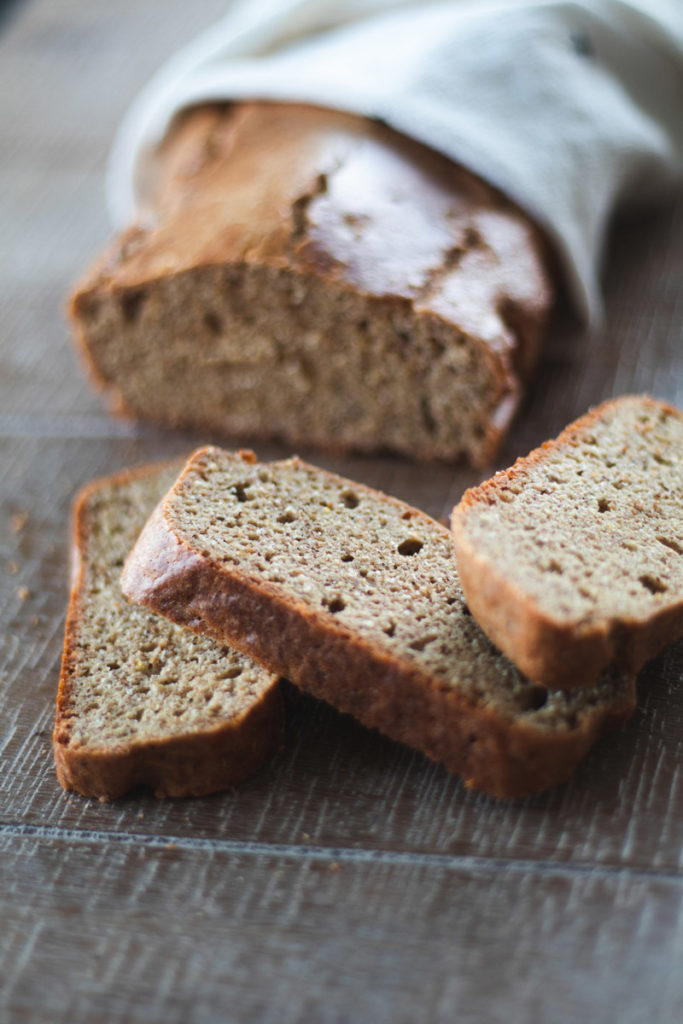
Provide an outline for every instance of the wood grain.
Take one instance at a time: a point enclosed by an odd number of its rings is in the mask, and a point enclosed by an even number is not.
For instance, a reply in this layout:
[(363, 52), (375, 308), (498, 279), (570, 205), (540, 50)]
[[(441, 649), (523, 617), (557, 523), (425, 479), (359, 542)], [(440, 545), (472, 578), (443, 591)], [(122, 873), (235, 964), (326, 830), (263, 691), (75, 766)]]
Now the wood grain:
[[(679, 880), (627, 872), (563, 871), (528, 863), (501, 866), (479, 860), (319, 853), (303, 848), (275, 849), (161, 840), (141, 845), (122, 834), (113, 842), (82, 834), (55, 837), (42, 833), (0, 835), (2, 873), (13, 882), (4, 910), (3, 942), (8, 951), (0, 992), (7, 1006), (31, 1020), (104, 1020), (111, 1022), (257, 1021), (262, 1023), (367, 1021), (406, 1024), (421, 1020), (551, 1021), (564, 1024), (583, 1019), (599, 1024), (678, 1020), (683, 1009), (683, 906)], [(40, 962), (41, 984), (37, 987), (33, 962)]]
[[(55, 784), (50, 743), (68, 580), (68, 524), (70, 500), (80, 483), (118, 468), (183, 453), (214, 438), (169, 434), (111, 418), (84, 376), (71, 347), (62, 312), (68, 288), (108, 235), (102, 190), (104, 165), (113, 130), (131, 97), (168, 53), (225, 10), (224, 0), (123, 1), (109, 8), (70, 0), (33, 0), (14, 6), (0, 32), (0, 488), (0, 1021), (501, 1021), (679, 1022), (683, 1016), (683, 643), (666, 650), (641, 674), (641, 707), (627, 727), (600, 742), (569, 784), (533, 799), (505, 804), (467, 791), (442, 769), (310, 699), (289, 692), (287, 743), (281, 754), (246, 786), (209, 799), (160, 802), (144, 792), (110, 805), (66, 795)], [(535, 386), (498, 462), (504, 466), (607, 395), (644, 390), (683, 406), (683, 195), (615, 224), (608, 249), (604, 325), (584, 334), (565, 304), (559, 305)], [(301, 452), (329, 468), (388, 491), (441, 518), (481, 474), (463, 467), (415, 465), (392, 459), (332, 459)], [(259, 447), (263, 458), (292, 454), (276, 446)]]

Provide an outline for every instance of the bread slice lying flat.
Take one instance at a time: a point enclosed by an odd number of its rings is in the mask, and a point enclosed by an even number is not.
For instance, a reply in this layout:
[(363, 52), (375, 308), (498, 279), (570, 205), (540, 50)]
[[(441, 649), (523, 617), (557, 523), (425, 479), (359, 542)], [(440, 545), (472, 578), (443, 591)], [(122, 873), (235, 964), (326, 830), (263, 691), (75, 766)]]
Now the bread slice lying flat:
[(180, 628), (146, 610), (128, 604), (120, 592), (118, 581), (123, 561), (151, 510), (178, 474), (178, 467), (153, 467), (97, 481), (82, 491), (75, 508), (74, 569), (54, 732), (54, 754), (59, 784), (87, 796), (115, 799), (137, 784), (150, 785), (159, 795), (184, 796), (205, 794), (233, 785), (250, 775), (279, 747), (283, 711), (276, 678), (241, 653)]
[(550, 687), (591, 686), (609, 663), (633, 673), (664, 646), (683, 634), (683, 416), (675, 409), (646, 397), (628, 396), (601, 405), (568, 427), (556, 440), (549, 442), (482, 485), (467, 492), (452, 515), (453, 537), (465, 596), (472, 613), (489, 636), (529, 677)]
[(260, 465), (251, 453), (230, 454), (212, 447), (197, 452), (147, 524), (124, 568), (121, 587), (129, 597), (195, 630), (234, 644), (280, 675), (389, 736), (418, 749), (464, 777), (468, 785), (505, 797), (524, 795), (564, 780), (605, 727), (628, 716), (634, 707), (634, 679), (609, 673), (590, 691), (548, 692), (529, 682), (491, 644), (469, 613), (460, 589), (450, 532), (422, 513), (394, 499), (296, 460)]

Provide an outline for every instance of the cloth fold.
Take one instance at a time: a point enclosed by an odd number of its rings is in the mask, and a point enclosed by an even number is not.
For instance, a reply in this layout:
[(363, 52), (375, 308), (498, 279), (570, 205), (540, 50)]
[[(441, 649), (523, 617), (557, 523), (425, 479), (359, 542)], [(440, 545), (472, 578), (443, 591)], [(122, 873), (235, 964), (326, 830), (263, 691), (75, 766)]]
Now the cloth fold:
[(132, 105), (115, 139), (108, 170), (108, 200), (113, 223), (121, 228), (145, 212), (144, 166), (179, 110), (205, 101), (253, 98), (312, 103), (375, 118), (462, 163), (507, 194), (539, 223), (556, 247), (578, 310), (594, 321), (600, 318), (599, 271), (607, 224), (617, 203), (659, 197), (683, 178), (683, 7), (678, 0), (445, 0), (428, 3), (409, 0), (246, 0), (176, 55), (157, 74)]

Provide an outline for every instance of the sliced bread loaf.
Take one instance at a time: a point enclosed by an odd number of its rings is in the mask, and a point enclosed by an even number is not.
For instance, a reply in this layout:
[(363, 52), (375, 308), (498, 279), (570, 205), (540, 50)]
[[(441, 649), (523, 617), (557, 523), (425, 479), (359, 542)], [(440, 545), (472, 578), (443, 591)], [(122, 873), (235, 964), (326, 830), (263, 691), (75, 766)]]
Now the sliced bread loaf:
[(122, 235), (78, 288), (71, 303), (74, 328), (97, 380), (126, 414), (175, 427), (191, 427), (248, 439), (278, 437), (290, 444), (339, 450), (394, 451), (413, 458), (490, 460), (511, 420), (536, 357), (551, 298), (550, 274), (538, 233), (526, 216), (481, 180), (441, 156), (372, 121), (338, 112), (288, 104), (249, 103), (194, 109), (179, 121), (159, 153), (157, 184), (149, 190), (150, 215)]
[(664, 646), (683, 634), (683, 415), (669, 406), (642, 396), (627, 396), (599, 406), (514, 466), (466, 493), (452, 515), (453, 537), (465, 596), (472, 613), (491, 638), (530, 678), (550, 687), (590, 686), (609, 663), (633, 673)]
[(250, 453), (230, 454), (212, 447), (197, 452), (147, 524), (125, 566), (121, 585), (128, 597), (198, 631), (232, 643), (306, 690), (464, 775), (467, 784), (505, 798), (526, 794), (565, 780), (604, 727), (629, 715), (634, 706), (634, 679), (610, 672), (588, 691), (552, 692), (536, 687), (493, 647), (467, 610), (460, 587), (449, 531), (422, 513), (388, 496), (295, 460), (260, 465)]
[(239, 652), (182, 629), (144, 609), (128, 604), (120, 593), (118, 581), (124, 559), (151, 510), (176, 477), (179, 467), (152, 467), (97, 481), (81, 492), (74, 513), (74, 571), (58, 697), (53, 747), (58, 778), (62, 787), (104, 799), (115, 799), (137, 784), (148, 784), (161, 796), (202, 795), (230, 786), (252, 774), (279, 747), (282, 725), (282, 706), (276, 678)]

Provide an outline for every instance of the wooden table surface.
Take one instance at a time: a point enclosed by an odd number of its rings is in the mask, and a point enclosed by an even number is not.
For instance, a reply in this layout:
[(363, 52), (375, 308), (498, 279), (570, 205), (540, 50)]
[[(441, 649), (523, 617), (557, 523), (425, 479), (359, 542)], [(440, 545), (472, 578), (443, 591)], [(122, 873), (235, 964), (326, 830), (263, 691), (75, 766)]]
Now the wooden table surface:
[[(683, 1021), (683, 643), (668, 649), (641, 674), (639, 709), (629, 724), (597, 746), (568, 785), (526, 801), (505, 804), (467, 791), (441, 768), (306, 697), (291, 702), (285, 748), (257, 777), (233, 792), (203, 800), (161, 801), (143, 793), (108, 805), (61, 792), (52, 767), (51, 734), (68, 580), (67, 534), (70, 499), (81, 482), (124, 466), (186, 451), (198, 440), (112, 420), (86, 381), (69, 343), (62, 310), (69, 285), (109, 235), (102, 194), (105, 159), (114, 128), (132, 96), (166, 55), (224, 11), (224, 0), (122, 0), (110, 5), (72, 0), (27, 0), (6, 10), (0, 25), (0, 445), (0, 1021), (247, 1022), (581, 1021), (660, 1024)], [(683, 405), (683, 199), (674, 199), (615, 224), (607, 255), (605, 327), (586, 337), (566, 308), (558, 311), (535, 388), (499, 461), (504, 466), (603, 397), (640, 389)], [(318, 459), (322, 464), (389, 491), (441, 517), (480, 474), (461, 468), (411, 465), (400, 460)]]

